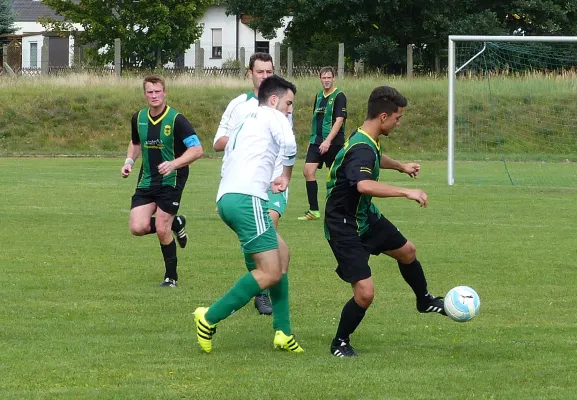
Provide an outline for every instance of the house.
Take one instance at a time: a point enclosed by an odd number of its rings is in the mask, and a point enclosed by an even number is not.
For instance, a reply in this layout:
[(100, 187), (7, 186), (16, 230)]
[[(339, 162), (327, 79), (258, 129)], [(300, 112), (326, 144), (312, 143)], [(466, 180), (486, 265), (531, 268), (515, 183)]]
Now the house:
[(38, 23), (38, 19), (42, 17), (50, 17), (61, 21), (62, 17), (56, 15), (53, 10), (44, 5), (38, 0), (13, 0), (13, 9), (16, 15), (15, 24), (16, 32), (9, 38), (14, 42), (15, 40), (20, 42), (21, 56), (21, 69), (33, 69), (40, 68), (42, 57), (42, 48), (45, 38), (49, 43), (49, 52), (48, 57), (50, 66), (64, 67), (72, 65), (74, 58), (74, 38), (71, 34), (67, 37), (63, 37), (45, 31), (41, 24)]
[[(226, 15), (226, 7), (218, 5), (209, 7), (203, 17), (199, 22), (204, 28), (200, 41), (200, 45), (204, 50), (203, 66), (221, 68), (225, 62), (239, 59), (240, 48), (244, 48), (247, 56), (256, 51), (269, 52), (273, 51), (275, 43), (280, 42), (284, 39), (284, 29), (278, 29), (276, 37), (271, 40), (264, 39), (261, 34), (247, 26), (250, 16)], [(14, 35), (5, 35), (5, 40), (19, 41), (21, 50), (21, 69), (31, 69), (40, 68), (42, 57), (42, 46), (45, 38), (49, 39), (49, 66), (72, 66), (75, 60), (74, 36), (62, 37), (45, 31), (38, 19), (46, 16), (61, 20), (53, 11), (38, 0), (13, 0), (13, 8), (16, 14), (16, 19), (15, 23), (16, 31)], [(190, 47), (176, 65), (180, 66), (193, 67), (195, 63), (195, 46), (192, 42)], [(82, 30), (81, 26), (77, 25), (77, 29)]]
[[(225, 6), (214, 5), (209, 7), (200, 22), (203, 27), (203, 32), (200, 38), (200, 47), (204, 49), (204, 55), (203, 66), (221, 68), (224, 62), (238, 60), (240, 48), (244, 47), (247, 57), (256, 51), (272, 53), (276, 43), (284, 41), (284, 28), (277, 29), (275, 38), (271, 40), (266, 39), (258, 32), (252, 29), (247, 25), (250, 20), (250, 16), (243, 15), (239, 16), (231, 15), (227, 16)], [(193, 44), (184, 56), (184, 66), (195, 66), (195, 48)], [(286, 18), (284, 27), (289, 22)]]

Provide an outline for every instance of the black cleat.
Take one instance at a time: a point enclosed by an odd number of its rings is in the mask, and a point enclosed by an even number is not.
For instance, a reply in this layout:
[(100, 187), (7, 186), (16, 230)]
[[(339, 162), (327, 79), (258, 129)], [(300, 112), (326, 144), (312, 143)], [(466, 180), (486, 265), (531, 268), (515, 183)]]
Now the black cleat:
[(273, 312), (271, 302), (269, 297), (268, 294), (260, 294), (256, 296), (255, 295), (254, 301), (255, 307), (261, 315), (272, 315)]
[(177, 286), (177, 281), (173, 279), (169, 278), (165, 278), (165, 280), (159, 285), (162, 287), (169, 287), (176, 288)]
[(435, 297), (431, 294), (427, 294), (425, 300), (421, 302), (417, 301), (417, 310), (421, 313), (438, 313), (444, 315), (446, 315), (444, 308), (444, 302), (442, 297)]
[(185, 229), (186, 223), (186, 217), (183, 215), (179, 215), (175, 217), (175, 221), (177, 221), (178, 225), (179, 225), (177, 229), (173, 230), (174, 233), (176, 237), (176, 239), (178, 243), (181, 248), (185, 248), (188, 240), (188, 235)]
[(333, 339), (332, 343), (331, 341), (330, 351), (333, 356), (340, 357), (356, 357), (358, 356), (354, 349), (350, 344), (349, 340)]

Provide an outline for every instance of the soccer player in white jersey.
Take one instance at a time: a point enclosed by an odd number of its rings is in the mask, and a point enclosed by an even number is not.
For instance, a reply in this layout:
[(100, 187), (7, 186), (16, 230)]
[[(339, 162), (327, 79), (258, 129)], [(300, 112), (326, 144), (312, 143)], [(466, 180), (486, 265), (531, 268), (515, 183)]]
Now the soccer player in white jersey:
[[(295, 340), (290, 323), (287, 269), (289, 262), (288, 247), (278, 234), (268, 212), (268, 188), (274, 193), (285, 191), (289, 184), (296, 155), (296, 142), (287, 115), (291, 112), (296, 88), (293, 84), (274, 74), (263, 81), (259, 90), (259, 107), (245, 118), (229, 136), (227, 145), (228, 155), (217, 195), (217, 204), (220, 217), (238, 235), (243, 253), (250, 255), (255, 260), (256, 268), (242, 276), (227, 293), (209, 307), (199, 307), (194, 311), (199, 346), (207, 353), (212, 350), (212, 341), (217, 324), (248, 303), (251, 298), (265, 289), (269, 288), (273, 311), (274, 347), (291, 352), (299, 353), (304, 351)], [(283, 163), (283, 173), (271, 183), (276, 159), (280, 156)]]
[[(216, 152), (224, 151), (222, 162), (222, 170), (224, 170), (227, 159), (226, 145), (236, 125), (246, 117), (250, 113), (255, 111), (258, 107), (258, 98), (259, 88), (263, 80), (272, 75), (274, 69), (272, 56), (267, 53), (256, 52), (249, 58), (249, 74), (253, 83), (253, 90), (238, 96), (231, 101), (223, 114), (214, 139), (213, 147)], [(278, 221), (286, 208), (288, 197), (288, 190), (275, 194), (269, 191), (269, 213), (276, 227), (278, 228)], [(254, 303), (255, 307), (261, 315), (268, 315), (272, 314), (272, 308), (268, 292), (266, 290), (255, 296)], [(246, 266), (249, 271), (256, 268), (251, 256), (245, 255), (245, 262)], [(277, 166), (274, 179), (282, 173), (282, 164), (281, 160), (277, 160)]]

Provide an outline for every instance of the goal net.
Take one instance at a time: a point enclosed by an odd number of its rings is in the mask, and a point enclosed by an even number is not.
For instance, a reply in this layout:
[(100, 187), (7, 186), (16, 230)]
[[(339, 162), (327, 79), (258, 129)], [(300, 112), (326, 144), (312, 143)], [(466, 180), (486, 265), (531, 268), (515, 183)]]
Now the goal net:
[(502, 184), (529, 187), (577, 188), (577, 37), (481, 37), (449, 36), (449, 160), (448, 183), (467, 183)]

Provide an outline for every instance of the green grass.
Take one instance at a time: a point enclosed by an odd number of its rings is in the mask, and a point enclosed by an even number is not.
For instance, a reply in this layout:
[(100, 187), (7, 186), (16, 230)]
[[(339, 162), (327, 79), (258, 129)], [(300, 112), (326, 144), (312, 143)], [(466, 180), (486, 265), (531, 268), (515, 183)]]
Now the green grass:
[(322, 224), (295, 220), (307, 208), (300, 163), (296, 169), (287, 212), (281, 221), (281, 232), (291, 248), (291, 302), (293, 327), (306, 353), (300, 356), (273, 351), (271, 319), (257, 315), (251, 304), (220, 323), (211, 355), (202, 354), (195, 341), (191, 311), (216, 300), (244, 271), (236, 237), (213, 212), (220, 167), (219, 160), (203, 159), (192, 167), (181, 210), (189, 217), (190, 246), (179, 252), (180, 287), (174, 291), (158, 288), (164, 270), (156, 237), (132, 237), (126, 227), (135, 178), (120, 179), (120, 159), (0, 158), (2, 201), (0, 216), (2, 306), (0, 310), (0, 398), (5, 399), (381, 399), (577, 399), (577, 312), (574, 305), (575, 220), (574, 190), (521, 189), (503, 185), (500, 180), (487, 180), (483, 186), (462, 183), (475, 181), (480, 169), (503, 166), (485, 162), (461, 163), (461, 184), (446, 186), (444, 162), (423, 162), (419, 181), (410, 181), (397, 173), (382, 171), (382, 181), (424, 189), (431, 197), (427, 210), (403, 199), (376, 200), (377, 205), (415, 244), (433, 294), (442, 294), (455, 285), (467, 284), (481, 295), (481, 314), (469, 323), (459, 324), (436, 315), (421, 315), (415, 311), (414, 299), (392, 260), (382, 257), (371, 259), (376, 287), (376, 300), (352, 340), (361, 356), (353, 360), (334, 359), (327, 350), (344, 302), (351, 296), (350, 288), (334, 274), (335, 261), (322, 234)]

